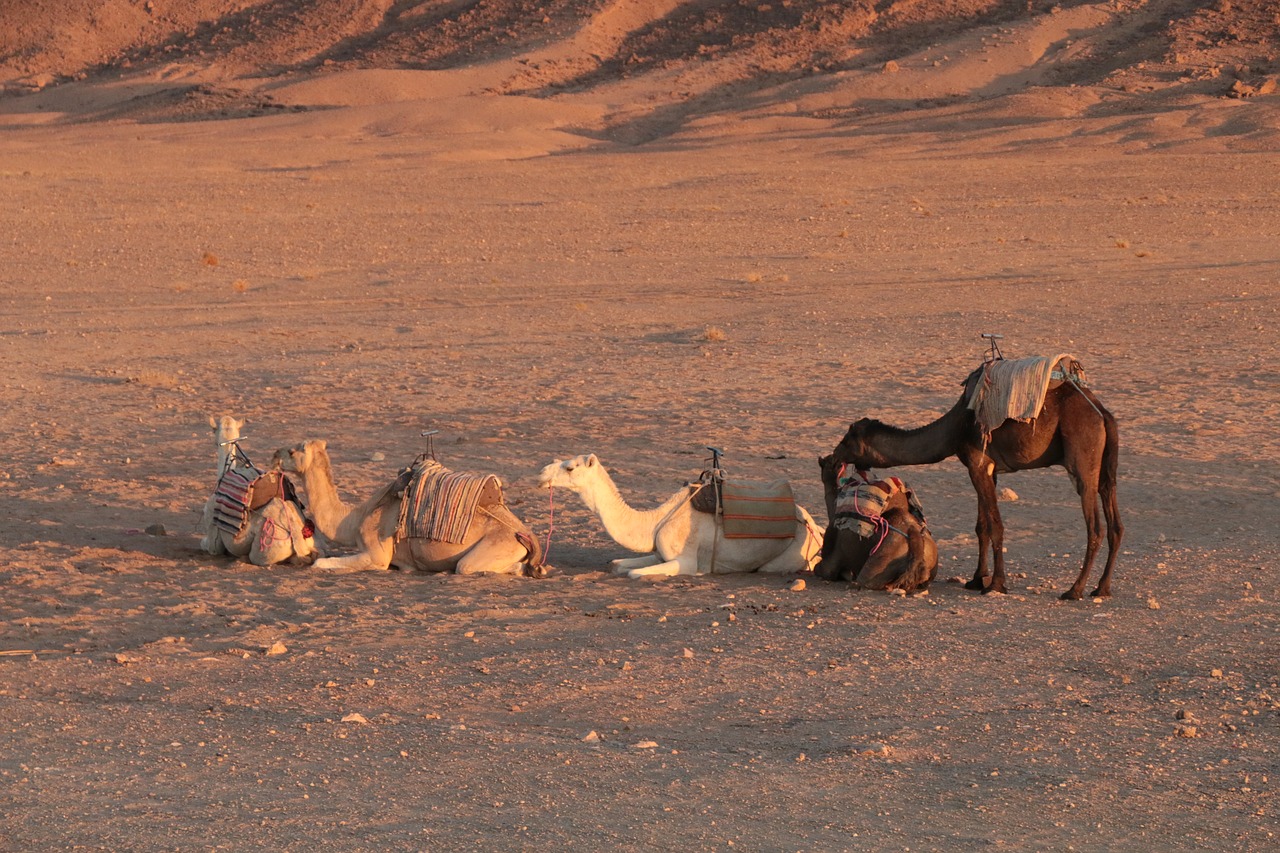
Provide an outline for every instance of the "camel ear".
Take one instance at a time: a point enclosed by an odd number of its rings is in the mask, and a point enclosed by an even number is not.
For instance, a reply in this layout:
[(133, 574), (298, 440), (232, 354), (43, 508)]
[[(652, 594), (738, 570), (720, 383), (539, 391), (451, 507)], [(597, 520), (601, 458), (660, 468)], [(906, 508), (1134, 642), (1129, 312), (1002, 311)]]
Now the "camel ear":
[(214, 416), (210, 415), (208, 419), (209, 426), (216, 431), (219, 425), (217, 420)]
[(233, 419), (236, 424), (237, 429), (243, 428), (248, 422), (247, 418), (239, 420)]
[(598, 458), (594, 453), (588, 456), (586, 463), (587, 466), (594, 466), (598, 464)]
[(315, 445), (321, 450), (327, 450), (327, 440), (316, 440)]

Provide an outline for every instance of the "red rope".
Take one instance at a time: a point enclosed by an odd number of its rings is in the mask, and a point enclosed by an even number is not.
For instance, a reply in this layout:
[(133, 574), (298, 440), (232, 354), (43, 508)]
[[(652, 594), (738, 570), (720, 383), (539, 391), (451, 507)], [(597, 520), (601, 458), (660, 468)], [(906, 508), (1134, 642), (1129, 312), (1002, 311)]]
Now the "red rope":
[(548, 526), (543, 554), (543, 563), (547, 562), (550, 549), (551, 535), (554, 528), (554, 505), (553, 488), (548, 486), (549, 500), (549, 513)]

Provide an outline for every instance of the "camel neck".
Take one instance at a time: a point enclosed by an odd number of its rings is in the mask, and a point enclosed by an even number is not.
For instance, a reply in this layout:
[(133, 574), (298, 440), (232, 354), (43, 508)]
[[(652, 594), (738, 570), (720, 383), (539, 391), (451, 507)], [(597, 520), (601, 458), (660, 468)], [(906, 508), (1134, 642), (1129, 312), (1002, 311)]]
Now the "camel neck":
[(655, 534), (657, 529), (687, 497), (687, 490), (678, 492), (658, 507), (647, 511), (637, 510), (628, 505), (605, 470), (601, 468), (596, 488), (580, 493), (587, 506), (598, 515), (608, 534), (621, 546), (639, 553), (651, 553), (656, 549)]
[(323, 451), (318, 451), (313, 454), (312, 462), (302, 473), (310, 510), (318, 530), (330, 541), (344, 543), (341, 530), (343, 523), (350, 514), (350, 509), (339, 497), (334, 480), (328, 455)]
[(962, 397), (949, 411), (933, 422), (913, 429), (905, 429), (883, 425), (875, 441), (876, 452), (882, 457), (878, 467), (886, 468), (939, 462), (957, 454), (963, 437), (968, 427), (971, 416)]

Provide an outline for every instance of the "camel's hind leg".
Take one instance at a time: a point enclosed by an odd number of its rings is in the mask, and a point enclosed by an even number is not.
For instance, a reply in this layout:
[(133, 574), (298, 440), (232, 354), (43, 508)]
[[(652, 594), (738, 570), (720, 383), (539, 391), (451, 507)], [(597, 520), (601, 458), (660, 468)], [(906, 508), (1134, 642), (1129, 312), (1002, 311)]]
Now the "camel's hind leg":
[(1108, 548), (1108, 553), (1103, 573), (1095, 590), (1090, 594), (1094, 597), (1105, 597), (1111, 595), (1110, 582), (1113, 568), (1123, 539), (1124, 527), (1119, 517), (1117, 491), (1118, 461), (1118, 429), (1113, 418), (1107, 418), (1105, 422), (1106, 436), (1098, 485), (1098, 491), (1106, 521)]
[(1087, 448), (1068, 447), (1066, 451), (1067, 458), (1063, 461), (1079, 494), (1086, 530), (1086, 544), (1081, 570), (1074, 584), (1060, 598), (1064, 600), (1078, 600), (1083, 598), (1084, 590), (1089, 574), (1102, 540), (1102, 513), (1099, 507), (1099, 484), (1102, 466), (1102, 450), (1089, 453)]

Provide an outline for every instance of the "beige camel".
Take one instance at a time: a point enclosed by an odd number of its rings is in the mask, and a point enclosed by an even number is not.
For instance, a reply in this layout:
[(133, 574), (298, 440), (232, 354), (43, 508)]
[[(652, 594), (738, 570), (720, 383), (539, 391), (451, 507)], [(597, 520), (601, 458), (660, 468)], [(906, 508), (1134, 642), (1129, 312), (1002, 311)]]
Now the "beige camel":
[(542, 488), (563, 487), (575, 492), (600, 519), (609, 535), (621, 546), (646, 556), (612, 561), (614, 574), (627, 574), (630, 578), (718, 573), (749, 572), (791, 573), (806, 571), (820, 558), (823, 534), (806, 510), (796, 504), (795, 536), (785, 539), (726, 539), (717, 515), (693, 510), (691, 503), (692, 488), (682, 488), (654, 510), (638, 511), (627, 504), (599, 459), (593, 453), (546, 465), (539, 476)]
[[(202, 550), (213, 555), (229, 554), (238, 558), (246, 558), (255, 565), (266, 566), (287, 561), (294, 564), (309, 564), (319, 555), (309, 526), (293, 502), (274, 497), (264, 505), (250, 512), (245, 525), (237, 532), (232, 532), (215, 523), (216, 493), (206, 501), (200, 526)], [(218, 419), (211, 417), (209, 423), (215, 435), (218, 461), (216, 472), (219, 482), (226, 471), (242, 458), (237, 444), (244, 421), (230, 416), (224, 416)]]
[(315, 563), (317, 568), (348, 570), (385, 570), (393, 566), (403, 569), (433, 572), (520, 574), (541, 578), (546, 572), (538, 543), (528, 528), (502, 504), (478, 507), (463, 542), (455, 543), (419, 538), (397, 538), (402, 498), (394, 481), (357, 506), (349, 506), (340, 499), (335, 485), (326, 441), (310, 440), (293, 447), (277, 450), (275, 460), (285, 471), (299, 473), (318, 529), (329, 542), (361, 549), (354, 555), (322, 558)]

